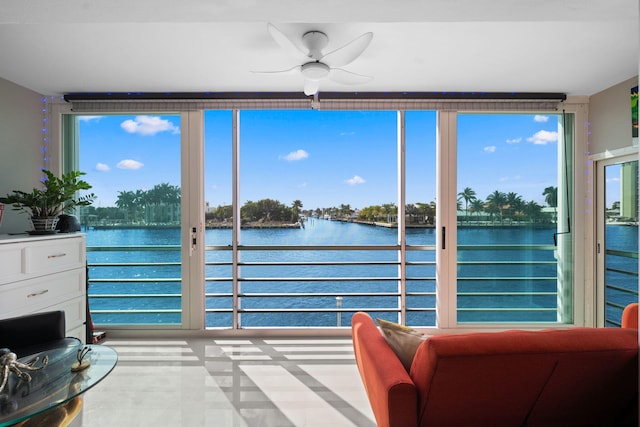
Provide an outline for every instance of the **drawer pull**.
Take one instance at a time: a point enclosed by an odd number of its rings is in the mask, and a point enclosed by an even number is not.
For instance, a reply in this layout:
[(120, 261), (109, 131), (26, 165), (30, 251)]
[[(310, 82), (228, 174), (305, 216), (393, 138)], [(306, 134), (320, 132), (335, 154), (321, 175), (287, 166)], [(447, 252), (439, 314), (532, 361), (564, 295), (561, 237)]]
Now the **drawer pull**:
[(44, 289), (44, 290), (34, 293), (27, 295), (27, 298), (30, 298), (42, 295), (48, 293), (48, 289)]
[(57, 254), (49, 255), (48, 257), (49, 259), (54, 258), (58, 258), (63, 257), (67, 255), (66, 253), (59, 253), (61, 254)]

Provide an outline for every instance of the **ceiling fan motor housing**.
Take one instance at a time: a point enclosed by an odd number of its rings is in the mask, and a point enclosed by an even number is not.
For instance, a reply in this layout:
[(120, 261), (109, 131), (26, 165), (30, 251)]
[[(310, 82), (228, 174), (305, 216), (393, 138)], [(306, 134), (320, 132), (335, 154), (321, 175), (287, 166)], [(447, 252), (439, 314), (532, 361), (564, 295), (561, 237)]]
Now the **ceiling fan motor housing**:
[(328, 45), (328, 37), (325, 33), (318, 31), (310, 31), (305, 33), (302, 37), (302, 42), (305, 47), (309, 50), (308, 56), (313, 59), (317, 61), (321, 59), (323, 55), (321, 51)]

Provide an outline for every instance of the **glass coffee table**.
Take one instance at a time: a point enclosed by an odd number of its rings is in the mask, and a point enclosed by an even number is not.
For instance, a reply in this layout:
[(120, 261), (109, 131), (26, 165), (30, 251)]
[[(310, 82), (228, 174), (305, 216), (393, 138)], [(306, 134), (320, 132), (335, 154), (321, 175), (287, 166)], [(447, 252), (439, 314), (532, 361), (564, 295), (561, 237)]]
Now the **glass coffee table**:
[[(8, 383), (0, 394), (0, 427), (9, 426), (66, 404), (91, 388), (98, 383), (112, 371), (117, 362), (117, 354), (115, 350), (107, 346), (101, 345), (94, 345), (84, 346), (80, 345), (49, 350), (20, 359), (22, 363), (39, 355), (40, 359), (35, 366), (39, 366), (44, 355), (48, 356), (49, 362), (44, 369), (37, 371), (27, 371), (32, 377), (31, 382), (23, 382), (14, 374), (10, 372)], [(86, 348), (90, 349), (84, 359), (90, 361), (90, 365), (86, 369), (75, 372), (70, 368), (77, 360), (78, 349)]]

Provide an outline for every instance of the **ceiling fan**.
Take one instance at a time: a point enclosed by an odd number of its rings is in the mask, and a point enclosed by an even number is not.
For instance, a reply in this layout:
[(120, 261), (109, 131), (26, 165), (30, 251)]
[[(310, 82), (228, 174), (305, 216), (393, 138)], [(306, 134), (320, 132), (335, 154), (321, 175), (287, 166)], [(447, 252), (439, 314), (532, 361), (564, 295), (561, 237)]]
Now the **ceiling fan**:
[(304, 79), (304, 94), (309, 95), (315, 95), (319, 89), (321, 81), (327, 79), (346, 85), (354, 85), (369, 82), (373, 77), (354, 73), (338, 67), (347, 65), (359, 57), (369, 45), (373, 37), (373, 33), (369, 32), (363, 34), (339, 48), (325, 54), (321, 51), (328, 45), (329, 38), (324, 32), (313, 30), (302, 34), (301, 43), (307, 51), (302, 49), (292, 40), (272, 24), (268, 24), (268, 31), (276, 42), (291, 56), (302, 64), (286, 70), (256, 72), (263, 74), (291, 74), (300, 73)]

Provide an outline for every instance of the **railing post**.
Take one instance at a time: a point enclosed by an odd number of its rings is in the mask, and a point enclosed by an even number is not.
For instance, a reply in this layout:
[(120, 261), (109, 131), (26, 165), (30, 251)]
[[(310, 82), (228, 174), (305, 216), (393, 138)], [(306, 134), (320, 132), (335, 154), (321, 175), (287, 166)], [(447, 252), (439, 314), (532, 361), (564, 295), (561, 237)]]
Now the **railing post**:
[[(343, 297), (341, 296), (336, 296), (336, 306), (338, 310), (340, 310), (342, 307), (342, 303)], [(339, 311), (337, 313), (337, 326), (340, 327), (341, 327), (341, 312)]]

